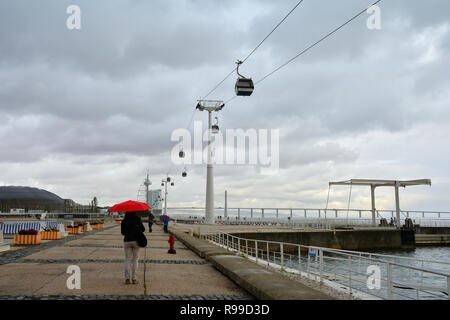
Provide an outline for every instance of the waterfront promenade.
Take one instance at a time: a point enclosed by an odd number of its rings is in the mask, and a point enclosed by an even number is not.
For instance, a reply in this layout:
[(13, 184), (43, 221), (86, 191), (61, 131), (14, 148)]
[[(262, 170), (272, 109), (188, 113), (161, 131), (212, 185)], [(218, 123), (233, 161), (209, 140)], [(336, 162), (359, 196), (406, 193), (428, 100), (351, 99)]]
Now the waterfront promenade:
[[(124, 257), (123, 238), (120, 232), (120, 224), (106, 224), (104, 229), (67, 237), (61, 240), (45, 241), (40, 245), (32, 246), (11, 246), (11, 251), (7, 253), (0, 253), (0, 299), (140, 299), (163, 300), (181, 299), (206, 300), (216, 299), (229, 300), (255, 299), (236, 284), (203, 259), (184, 246), (181, 242), (176, 241), (175, 247), (177, 254), (167, 254), (169, 234), (164, 233), (161, 226), (154, 224), (152, 233), (144, 232), (149, 240), (147, 249), (141, 249), (138, 273), (139, 285), (125, 285), (124, 280), (123, 261)], [(69, 265), (78, 265), (81, 271), (81, 289), (68, 289), (66, 283), (71, 275), (66, 272)], [(13, 239), (6, 239), (10, 244)]]

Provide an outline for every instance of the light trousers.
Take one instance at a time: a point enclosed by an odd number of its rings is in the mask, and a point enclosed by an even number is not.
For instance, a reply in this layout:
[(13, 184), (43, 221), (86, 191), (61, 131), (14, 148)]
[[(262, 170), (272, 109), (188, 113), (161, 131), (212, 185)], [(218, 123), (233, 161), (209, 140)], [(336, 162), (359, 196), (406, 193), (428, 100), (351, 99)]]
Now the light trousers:
[[(136, 280), (136, 272), (138, 267), (139, 253), (139, 248), (137, 241), (131, 241), (129, 242), (124, 242), (125, 258), (125, 278), (128, 279)], [(131, 279), (130, 276), (130, 266), (131, 268)]]

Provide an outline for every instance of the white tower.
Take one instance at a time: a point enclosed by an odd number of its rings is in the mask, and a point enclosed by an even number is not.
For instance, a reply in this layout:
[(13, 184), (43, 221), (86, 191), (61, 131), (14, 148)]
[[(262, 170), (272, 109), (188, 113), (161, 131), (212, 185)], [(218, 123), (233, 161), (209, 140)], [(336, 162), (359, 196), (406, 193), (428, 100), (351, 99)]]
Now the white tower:
[(214, 184), (212, 150), (212, 141), (211, 137), (212, 129), (211, 112), (217, 112), (221, 110), (225, 105), (223, 101), (211, 100), (199, 100), (196, 109), (208, 112), (208, 148), (207, 169), (206, 188), (205, 211), (205, 224), (215, 224), (214, 209)]
[(145, 180), (144, 181), (145, 190), (146, 200), (145, 200), (147, 205), (150, 205), (149, 192), (149, 186), (152, 184), (149, 178), (149, 173), (147, 173), (147, 176)]

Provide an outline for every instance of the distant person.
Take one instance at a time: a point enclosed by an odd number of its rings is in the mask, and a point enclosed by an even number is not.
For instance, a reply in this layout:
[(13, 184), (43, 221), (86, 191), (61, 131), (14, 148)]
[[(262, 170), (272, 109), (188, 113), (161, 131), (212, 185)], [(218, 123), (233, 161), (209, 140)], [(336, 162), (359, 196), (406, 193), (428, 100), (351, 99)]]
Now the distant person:
[(150, 234), (152, 231), (153, 219), (154, 221), (155, 217), (151, 212), (150, 210), (149, 213), (148, 218), (149, 230)]
[(392, 217), (390, 219), (390, 225), (393, 226), (394, 225), (394, 221)]
[(164, 214), (160, 216), (160, 221), (164, 222), (163, 223), (164, 232), (167, 233), (168, 233), (168, 226), (170, 218), (170, 217)]
[[(141, 218), (136, 215), (138, 214), (134, 211), (132, 212), (126, 212), (124, 218), (121, 223), (121, 234), (124, 235), (125, 266), (125, 284), (131, 284), (130, 279), (134, 285), (139, 283), (136, 276), (136, 272), (138, 267), (139, 252), (139, 248), (138, 244), (137, 239), (138, 232), (144, 232), (145, 228), (142, 223)], [(131, 266), (131, 278), (130, 275), (130, 264)]]
[(394, 216), (393, 220), (393, 224), (396, 225), (396, 218)]

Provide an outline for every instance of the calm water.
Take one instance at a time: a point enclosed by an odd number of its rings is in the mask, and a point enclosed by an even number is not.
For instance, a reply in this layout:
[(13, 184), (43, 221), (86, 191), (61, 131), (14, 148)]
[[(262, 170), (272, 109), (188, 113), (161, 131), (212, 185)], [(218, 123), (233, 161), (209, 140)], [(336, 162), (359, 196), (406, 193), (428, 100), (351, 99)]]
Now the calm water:
[[(447, 299), (447, 293), (442, 291), (447, 289), (447, 278), (442, 276), (401, 267), (392, 266), (392, 280), (397, 283), (393, 289), (393, 298), (398, 300), (417, 299)], [(381, 272), (381, 279), (387, 279), (387, 268), (385, 264), (362, 259), (351, 262), (352, 276), (352, 286), (364, 292), (383, 298), (388, 298), (388, 292), (386, 284), (382, 284), (381, 289), (367, 289), (367, 267), (370, 265), (379, 265)], [(427, 260), (434, 260), (450, 263), (450, 247), (421, 247), (413, 250), (377, 250), (372, 253)], [(334, 281), (333, 274), (348, 276), (348, 272), (349, 264), (348, 260), (334, 260), (342, 256), (326, 254), (324, 256), (324, 273), (332, 276), (328, 279)], [(380, 258), (382, 260), (409, 266), (442, 272), (450, 275), (450, 264), (446, 265), (425, 262), (411, 261), (393, 258)], [(410, 284), (441, 288), (444, 290), (438, 291), (425, 289), (419, 292), (407, 286)], [(285, 260), (286, 266), (297, 269), (299, 268), (298, 260), (298, 256), (293, 256)], [(318, 264), (314, 263), (316, 258), (310, 257), (310, 270), (318, 272)], [(308, 263), (307, 255), (302, 256), (302, 270), (306, 270)], [(336, 282), (345, 285), (349, 284), (348, 280), (337, 279)]]

